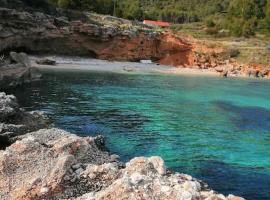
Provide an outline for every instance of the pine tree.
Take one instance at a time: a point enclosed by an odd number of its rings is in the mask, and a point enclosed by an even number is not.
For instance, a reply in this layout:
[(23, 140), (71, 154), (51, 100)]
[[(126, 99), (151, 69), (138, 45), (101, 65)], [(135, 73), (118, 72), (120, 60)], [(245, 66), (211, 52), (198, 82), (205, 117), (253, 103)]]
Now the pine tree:
[(270, 0), (268, 0), (265, 8), (265, 21), (266, 27), (270, 32)]

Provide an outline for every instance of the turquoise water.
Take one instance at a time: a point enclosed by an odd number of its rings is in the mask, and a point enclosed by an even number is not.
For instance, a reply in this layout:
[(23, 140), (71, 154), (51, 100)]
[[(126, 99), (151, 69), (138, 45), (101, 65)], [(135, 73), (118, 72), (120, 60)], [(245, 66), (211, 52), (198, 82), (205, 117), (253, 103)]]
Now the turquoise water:
[(38, 109), (44, 111), (51, 116), (57, 126), (78, 134), (89, 135), (104, 134), (107, 139), (107, 146), (109, 151), (120, 155), (124, 161), (136, 156), (144, 156), (159, 155), (166, 161), (166, 165), (173, 170), (190, 174), (207, 182), (213, 189), (226, 194), (232, 193), (256, 200), (270, 199), (270, 81), (254, 80), (238, 80), (204, 77), (189, 77), (170, 75), (131, 75), (102, 73), (70, 72), (68, 73), (51, 73), (45, 74), (43, 80), (12, 91), (17, 95), (21, 104), (28, 110)]

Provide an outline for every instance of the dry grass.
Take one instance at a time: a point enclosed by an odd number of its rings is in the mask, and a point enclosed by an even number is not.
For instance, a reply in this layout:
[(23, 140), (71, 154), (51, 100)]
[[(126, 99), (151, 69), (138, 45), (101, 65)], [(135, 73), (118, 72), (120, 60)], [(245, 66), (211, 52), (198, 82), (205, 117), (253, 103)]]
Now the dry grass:
[(192, 35), (195, 38), (210, 48), (222, 47), (230, 49), (238, 49), (240, 53), (236, 58), (239, 62), (244, 63), (254, 63), (270, 65), (270, 37), (263, 34), (258, 34), (254, 37), (250, 38), (246, 38), (224, 37), (220, 37), (213, 35), (206, 34), (205, 27), (202, 23), (191, 23), (193, 24), (176, 25), (178, 31), (183, 33)]

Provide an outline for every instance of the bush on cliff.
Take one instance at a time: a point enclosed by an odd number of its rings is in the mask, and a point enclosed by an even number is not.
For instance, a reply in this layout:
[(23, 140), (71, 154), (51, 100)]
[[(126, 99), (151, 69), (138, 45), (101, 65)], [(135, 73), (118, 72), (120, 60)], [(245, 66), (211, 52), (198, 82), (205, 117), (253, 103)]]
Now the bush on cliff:
[(11, 5), (13, 1), (24, 2), (26, 6), (31, 6), (41, 8), (46, 11), (51, 9), (53, 4), (54, 7), (91, 11), (102, 14), (107, 14), (111, 15), (115, 14), (119, 17), (135, 20), (140, 20), (147, 19), (168, 21), (174, 23), (188, 23), (192, 22), (205, 21), (208, 28), (214, 28), (219, 31), (223, 29), (230, 31), (231, 35), (238, 36), (246, 36), (246, 37), (254, 35), (256, 31), (261, 30), (270, 33), (270, 0), (190, 0), (157, 0), (153, 1), (145, 0), (15, 0), (11, 1), (5, 0), (1, 0), (0, 2), (4, 1)]
[(265, 26), (270, 32), (270, 0), (268, 0), (265, 10), (266, 15), (265, 20)]

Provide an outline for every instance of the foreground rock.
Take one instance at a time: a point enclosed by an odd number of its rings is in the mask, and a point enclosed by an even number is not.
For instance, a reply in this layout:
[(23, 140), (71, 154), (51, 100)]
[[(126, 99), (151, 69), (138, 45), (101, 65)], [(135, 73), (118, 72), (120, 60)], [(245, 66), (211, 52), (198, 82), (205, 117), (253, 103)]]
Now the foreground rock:
[(41, 114), (43, 113), (37, 112), (26, 112), (22, 109), (20, 109), (15, 96), (11, 95), (7, 95), (4, 93), (0, 93), (0, 148), (3, 148), (11, 143), (16, 140), (16, 138), (20, 135), (43, 128), (48, 127), (48, 119)]
[(27, 55), (28, 54), (22, 53), (10, 52), (9, 58), (4, 60), (4, 56), (2, 59), (0, 63), (0, 89), (5, 89), (10, 87), (14, 87), (39, 78), (40, 76), (35, 70), (31, 68), (31, 64), (30, 60)]
[(187, 175), (176, 173), (170, 173), (166, 170), (163, 160), (158, 157), (147, 158), (143, 157), (135, 158), (124, 165), (117, 161), (116, 155), (111, 157), (108, 153), (103, 151), (97, 146), (99, 139), (91, 137), (80, 137), (58, 129), (45, 129), (39, 131), (26, 134), (19, 140), (4, 151), (0, 151), (0, 196), (2, 200), (25, 199), (65, 199), (88, 200), (120, 200), (124, 199), (139, 200), (157, 199), (164, 200), (184, 199), (213, 200), (232, 200), (243, 199), (232, 196), (225, 197), (205, 188), (200, 182)]

